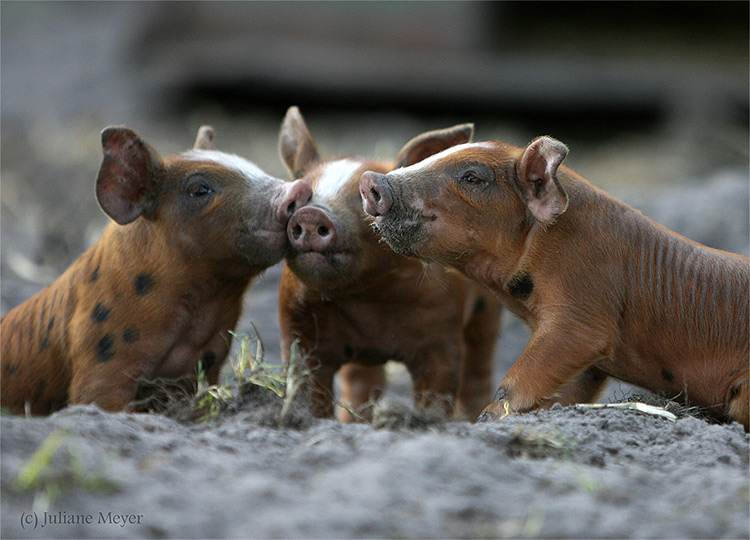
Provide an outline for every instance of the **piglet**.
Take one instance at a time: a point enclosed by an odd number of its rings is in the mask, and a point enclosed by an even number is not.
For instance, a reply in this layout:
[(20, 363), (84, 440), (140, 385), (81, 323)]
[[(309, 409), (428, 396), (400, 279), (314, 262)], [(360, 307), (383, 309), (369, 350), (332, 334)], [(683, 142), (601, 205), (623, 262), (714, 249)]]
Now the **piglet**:
[(107, 227), (100, 239), (47, 288), (6, 314), (1, 321), (2, 407), (16, 413), (47, 414), (68, 404), (93, 404), (110, 411), (122, 410), (135, 400), (147, 397), (154, 379), (171, 380), (179, 388), (193, 388), (199, 361), (214, 384), (231, 343), (228, 332), (234, 329), (241, 311), (243, 294), (254, 276), (282, 259), (288, 246), (286, 226), (293, 209), (307, 203), (312, 189), (303, 181), (287, 183), (271, 177), (244, 159), (212, 149), (213, 129), (204, 127), (200, 130), (193, 150), (163, 158), (134, 132), (126, 127), (109, 127), (102, 132), (103, 159), (96, 182), (96, 195), (101, 208), (114, 222)]
[(385, 383), (383, 364), (389, 360), (404, 362), (412, 377), (418, 407), (464, 418), (475, 418), (489, 399), (492, 382), (492, 352), (499, 332), (500, 303), (484, 288), (438, 266), (426, 265), (395, 253), (373, 233), (372, 220), (363, 211), (358, 188), (360, 175), (367, 170), (386, 172), (418, 162), (428, 156), (472, 138), (473, 126), (469, 124), (423, 134), (410, 141), (392, 163), (351, 157), (327, 160), (321, 158), (315, 143), (297, 107), (289, 108), (280, 133), (280, 153), (293, 178), (303, 178), (315, 190), (309, 204), (295, 211), (286, 227), (291, 244), (280, 286), (280, 320), (283, 362), (288, 363), (293, 342), (297, 339), (300, 355), (308, 360), (312, 370), (312, 406), (315, 415), (325, 417), (334, 416), (333, 375), (341, 370), (341, 399), (348, 407), (337, 412), (340, 421), (353, 421), (354, 415), (367, 418)]
[(578, 380), (577, 399), (584, 402), (595, 398), (608, 375), (698, 407), (717, 420), (741, 422), (748, 431), (750, 415), (750, 263), (749, 258), (703, 246), (657, 224), (562, 165), (569, 149), (552, 137), (539, 137), (522, 149), (497, 141), (460, 145), (437, 154), (417, 164), (386, 174), (375, 169), (362, 175), (360, 186), (366, 211), (375, 218), (377, 229), (397, 252), (446, 265), (490, 286), (507, 307), (529, 324), (533, 333), (523, 354), (506, 374), (494, 399), (481, 416), (485, 421), (547, 405)]

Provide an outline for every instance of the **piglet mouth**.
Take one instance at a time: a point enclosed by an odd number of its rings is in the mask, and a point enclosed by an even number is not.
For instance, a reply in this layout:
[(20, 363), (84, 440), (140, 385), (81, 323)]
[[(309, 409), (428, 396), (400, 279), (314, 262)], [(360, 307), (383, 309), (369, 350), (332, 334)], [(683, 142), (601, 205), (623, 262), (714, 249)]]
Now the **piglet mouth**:
[(330, 251), (326, 252), (308, 251), (301, 252), (293, 250), (291, 254), (287, 255), (287, 262), (292, 270), (304, 283), (324, 289), (336, 289), (344, 283), (355, 273), (354, 266), (356, 260), (351, 252), (341, 251)]
[(425, 215), (412, 208), (397, 211), (391, 210), (388, 214), (374, 217), (373, 226), (376, 232), (381, 235), (394, 251), (400, 254), (410, 256), (417, 256), (417, 247), (424, 241), (427, 225), (438, 218), (434, 215)]
[(426, 215), (413, 211), (408, 216), (401, 218), (395, 217), (392, 213), (388, 215), (381, 215), (377, 216), (373, 219), (375, 227), (379, 230), (385, 222), (385, 228), (396, 228), (400, 227), (407, 228), (418, 226), (437, 220), (437, 216), (433, 215)]
[(270, 248), (285, 248), (288, 244), (288, 242), (285, 229), (281, 228), (270, 227), (268, 228), (255, 231), (253, 235), (259, 242), (266, 245)]
[(385, 233), (392, 233), (402, 229), (410, 229), (422, 226), (426, 224), (437, 220), (437, 215), (424, 214), (414, 208), (404, 207), (406, 208), (394, 209), (384, 215), (378, 215), (372, 218), (375, 227), (378, 232)]
[(343, 259), (349, 258), (350, 254), (345, 251), (330, 251), (322, 252), (312, 250), (308, 251), (301, 251), (295, 252), (292, 256), (298, 259), (311, 261), (315, 261), (320, 264), (321, 263), (328, 264), (335, 267), (340, 265)]
[(238, 231), (235, 236), (238, 250), (251, 266), (268, 267), (282, 260), (288, 247), (288, 242), (284, 230), (276, 230), (272, 224), (267, 228), (260, 229), (256, 228), (248, 228)]

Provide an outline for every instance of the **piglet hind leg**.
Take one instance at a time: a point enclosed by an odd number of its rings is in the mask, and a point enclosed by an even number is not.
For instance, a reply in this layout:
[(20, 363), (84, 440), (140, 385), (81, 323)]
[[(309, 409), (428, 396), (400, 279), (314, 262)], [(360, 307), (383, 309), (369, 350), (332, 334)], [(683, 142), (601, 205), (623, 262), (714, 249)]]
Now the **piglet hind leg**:
[(102, 365), (94, 365), (89, 369), (80, 369), (72, 375), (69, 404), (94, 404), (107, 411), (117, 411), (125, 409), (137, 396), (139, 375), (134, 373), (118, 364), (113, 363)]
[[(595, 371), (587, 371), (596, 362), (611, 355), (613, 340), (600, 332), (583, 330), (579, 327), (574, 333), (567, 327), (540, 325), (531, 338), (526, 350), (511, 368), (503, 380), (493, 402), (488, 405), (477, 420), (481, 422), (501, 419), (513, 413), (529, 411), (542, 406), (557, 395), (566, 383), (571, 383), (562, 393), (572, 392), (571, 397), (589, 399), (599, 391), (600, 384), (592, 384), (587, 380)], [(580, 386), (576, 387), (576, 377)], [(572, 396), (580, 392), (582, 396)]]

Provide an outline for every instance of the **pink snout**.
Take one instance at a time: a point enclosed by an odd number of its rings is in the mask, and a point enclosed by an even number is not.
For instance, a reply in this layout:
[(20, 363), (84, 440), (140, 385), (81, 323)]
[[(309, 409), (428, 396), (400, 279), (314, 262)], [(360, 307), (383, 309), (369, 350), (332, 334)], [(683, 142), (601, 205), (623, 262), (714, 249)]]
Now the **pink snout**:
[(366, 171), (360, 178), (360, 193), (362, 198), (364, 211), (373, 216), (382, 216), (389, 210), (393, 202), (391, 190), (385, 181), (385, 175), (370, 171)]
[(321, 253), (331, 250), (335, 245), (337, 238), (336, 226), (328, 214), (321, 208), (311, 206), (301, 208), (294, 213), (289, 221), (287, 228), (287, 235), (293, 247), (298, 250), (307, 252), (312, 251)]
[(300, 180), (295, 181), (284, 184), (278, 196), (274, 202), (274, 210), (276, 219), (285, 227), (295, 211), (305, 205), (312, 196), (312, 188), (306, 181)]

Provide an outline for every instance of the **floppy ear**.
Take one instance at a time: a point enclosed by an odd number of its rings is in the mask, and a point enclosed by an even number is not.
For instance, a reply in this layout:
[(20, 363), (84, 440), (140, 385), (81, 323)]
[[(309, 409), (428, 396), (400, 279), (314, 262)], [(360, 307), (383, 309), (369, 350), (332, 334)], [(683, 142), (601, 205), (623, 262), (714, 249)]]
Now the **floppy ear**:
[(474, 125), (470, 123), (453, 126), (446, 129), (427, 132), (415, 137), (406, 144), (399, 153), (396, 159), (396, 168), (406, 167), (419, 162), (430, 156), (456, 145), (466, 143), (471, 141), (474, 131)]
[(294, 179), (301, 178), (309, 169), (321, 160), (315, 143), (297, 106), (292, 106), (288, 110), (283, 121), (279, 137), (279, 148), (282, 159)]
[(213, 140), (214, 136), (214, 130), (211, 126), (205, 125), (200, 127), (193, 148), (197, 150), (213, 150), (214, 148)]
[(96, 193), (98, 201), (103, 210), (118, 224), (124, 225), (133, 221), (150, 208), (154, 198), (155, 176), (159, 172), (161, 160), (154, 150), (129, 128), (119, 126), (106, 128), (102, 133), (102, 144), (104, 156), (96, 182)]
[(523, 199), (533, 216), (543, 224), (552, 224), (568, 208), (568, 196), (558, 179), (556, 174), (559, 167), (569, 151), (564, 144), (552, 138), (544, 136), (536, 139), (529, 144), (517, 164), (517, 173), (516, 184)]

